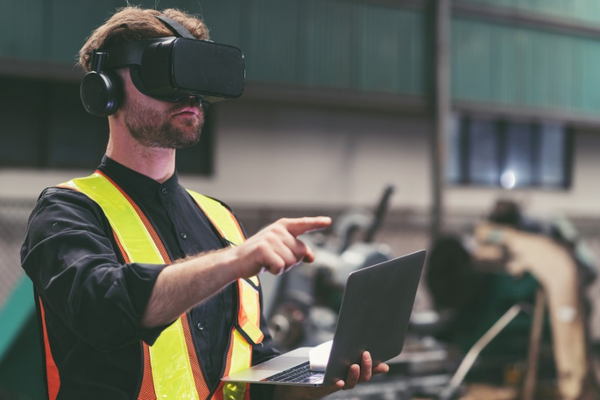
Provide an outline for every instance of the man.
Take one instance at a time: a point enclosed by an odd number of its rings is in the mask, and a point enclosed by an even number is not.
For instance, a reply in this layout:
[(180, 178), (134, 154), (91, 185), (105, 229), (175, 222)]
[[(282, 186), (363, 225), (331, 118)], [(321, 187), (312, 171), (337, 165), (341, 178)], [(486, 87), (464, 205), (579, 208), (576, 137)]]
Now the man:
[[(295, 237), (309, 231), (325, 228), (332, 222), (328, 217), (281, 219), (247, 240), (229, 209), (218, 201), (185, 190), (179, 185), (175, 168), (175, 150), (198, 143), (204, 118), (201, 98), (190, 94), (167, 100), (140, 92), (145, 88), (135, 82), (134, 67), (122, 66), (106, 72), (111, 83), (115, 93), (108, 115), (110, 134), (106, 154), (95, 174), (44, 190), (31, 216), (21, 255), (23, 267), (34, 284), (44, 342), (47, 385), (50, 399), (147, 399), (156, 398), (275, 399), (319, 398), (340, 388), (347, 389), (389, 368), (384, 363), (374, 367), (368, 353), (364, 354), (361, 366), (352, 365), (345, 380), (339, 380), (334, 386), (316, 389), (285, 386), (223, 384), (219, 378), (235, 371), (265, 361), (276, 354), (261, 311), (262, 296), (256, 275), (265, 270), (276, 275), (303, 261), (312, 262), (313, 252)], [(127, 6), (94, 31), (80, 52), (80, 63), (92, 78), (101, 68), (98, 54), (119, 44), (173, 36), (173, 23), (190, 32), (196, 40), (209, 38), (204, 22), (177, 10), (154, 11)]]

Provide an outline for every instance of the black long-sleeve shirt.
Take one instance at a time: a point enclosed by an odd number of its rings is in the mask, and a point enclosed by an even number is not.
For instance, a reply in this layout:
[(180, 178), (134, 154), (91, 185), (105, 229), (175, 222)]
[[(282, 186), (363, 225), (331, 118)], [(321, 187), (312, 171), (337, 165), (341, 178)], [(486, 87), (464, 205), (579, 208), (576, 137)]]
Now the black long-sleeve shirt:
[[(61, 383), (58, 399), (92, 398), (132, 399), (137, 397), (143, 374), (142, 340), (151, 346), (165, 326), (147, 329), (139, 325), (158, 275), (165, 266), (124, 262), (110, 226), (100, 207), (85, 195), (73, 190), (53, 187), (43, 191), (29, 221), (27, 235), (21, 251), (22, 266), (31, 279), (44, 307), (51, 352), (59, 371)], [(175, 260), (207, 251), (223, 248), (227, 245), (190, 196), (178, 183), (177, 174), (161, 184), (104, 156), (99, 169), (118, 184), (142, 210), (158, 233), (171, 259)], [(218, 385), (227, 349), (229, 332), (233, 326), (237, 304), (235, 286), (231, 283), (217, 294), (189, 311), (188, 317), (195, 347), (207, 384), (213, 388)], [(253, 347), (252, 360), (255, 365), (275, 355), (265, 320), (261, 316), (261, 329), (265, 336), (263, 343)], [(272, 388), (256, 385), (251, 388), (252, 398), (269, 398)]]

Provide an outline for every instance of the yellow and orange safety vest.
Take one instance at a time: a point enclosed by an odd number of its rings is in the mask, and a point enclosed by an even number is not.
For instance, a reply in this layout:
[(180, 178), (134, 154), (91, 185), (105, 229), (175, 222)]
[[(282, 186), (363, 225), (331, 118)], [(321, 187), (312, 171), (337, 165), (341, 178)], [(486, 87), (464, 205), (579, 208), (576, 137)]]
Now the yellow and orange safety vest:
[[(143, 343), (144, 363), (144, 373), (138, 399), (183, 399), (198, 400), (209, 399), (238, 400), (249, 399), (248, 385), (241, 383), (222, 383), (212, 393), (203, 376), (196, 354), (186, 314), (182, 314), (174, 323), (164, 330), (152, 346)], [(172, 263), (163, 244), (146, 217), (128, 195), (113, 181), (101, 172), (97, 171), (90, 176), (69, 181), (58, 186), (76, 190), (86, 195), (101, 207), (111, 226), (117, 243), (126, 262), (165, 264)], [(252, 344), (260, 344), (263, 339), (260, 322), (259, 282), (257, 276), (249, 279), (238, 279), (237, 286), (239, 303), (238, 308), (237, 322), (231, 330), (229, 347), (223, 377), (252, 365)], [(224, 238), (231, 243), (238, 244), (244, 241), (244, 237), (236, 219), (229, 210), (217, 201), (194, 192), (188, 191), (202, 210)], [(56, 399), (60, 386), (60, 377), (49, 347), (43, 308), (40, 301), (41, 320), (44, 333), (47, 381), (50, 400)]]

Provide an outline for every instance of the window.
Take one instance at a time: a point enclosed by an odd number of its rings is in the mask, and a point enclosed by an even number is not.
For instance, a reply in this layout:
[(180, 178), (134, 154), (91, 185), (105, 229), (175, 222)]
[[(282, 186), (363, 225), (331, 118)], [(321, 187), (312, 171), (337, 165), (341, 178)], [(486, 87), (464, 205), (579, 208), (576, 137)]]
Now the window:
[[(49, 82), (37, 80), (0, 77), (0, 156), (0, 166), (66, 169), (92, 169), (97, 167), (105, 151), (108, 139), (108, 125), (107, 118), (90, 116), (84, 109), (79, 98), (79, 85), (75, 83)], [(178, 172), (183, 173), (210, 175), (213, 171), (213, 160), (214, 104), (208, 112), (200, 143), (190, 148), (179, 151), (177, 163)]]
[(571, 183), (572, 135), (563, 125), (555, 123), (525, 123), (502, 120), (464, 117), (454, 118), (447, 139), (447, 181), (452, 184), (475, 186), (499, 186), (507, 189), (531, 187), (564, 189), (569, 188)]

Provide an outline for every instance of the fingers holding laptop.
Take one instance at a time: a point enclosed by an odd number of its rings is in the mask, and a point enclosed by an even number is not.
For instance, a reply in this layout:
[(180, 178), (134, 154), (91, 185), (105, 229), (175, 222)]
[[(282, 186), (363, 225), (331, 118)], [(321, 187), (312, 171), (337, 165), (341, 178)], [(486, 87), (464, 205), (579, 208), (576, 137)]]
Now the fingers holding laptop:
[(274, 394), (274, 398), (279, 399), (293, 400), (308, 399), (319, 399), (339, 390), (345, 390), (354, 388), (359, 383), (369, 381), (373, 375), (389, 372), (389, 366), (384, 363), (379, 363), (374, 366), (370, 353), (365, 351), (362, 358), (361, 365), (353, 364), (350, 368), (345, 380), (337, 380), (334, 385), (317, 387), (297, 386), (277, 386)]
[(350, 367), (348, 374), (345, 381), (341, 380), (336, 382), (336, 387), (345, 390), (354, 388), (357, 383), (369, 381), (373, 375), (389, 372), (389, 366), (384, 363), (379, 363), (374, 366), (370, 353), (365, 351), (362, 357), (362, 365), (354, 364)]

